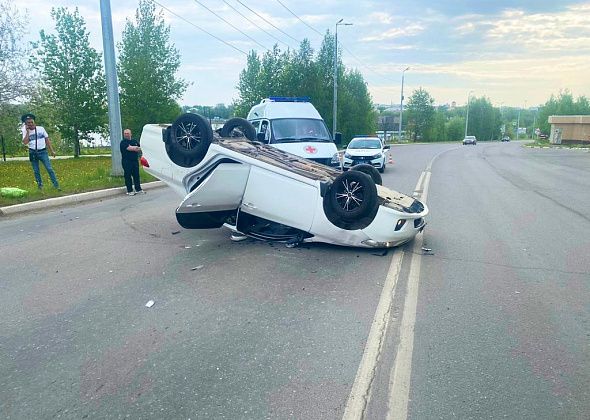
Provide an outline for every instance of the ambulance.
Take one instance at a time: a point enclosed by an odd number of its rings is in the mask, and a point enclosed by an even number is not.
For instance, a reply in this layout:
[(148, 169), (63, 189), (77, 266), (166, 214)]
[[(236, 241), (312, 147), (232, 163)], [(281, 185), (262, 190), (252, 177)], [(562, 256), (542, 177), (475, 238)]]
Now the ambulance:
[(262, 143), (313, 161), (335, 168), (341, 169), (341, 163), (336, 144), (340, 142), (340, 136), (338, 132), (335, 139), (333, 139), (322, 117), (307, 97), (271, 97), (263, 99), (260, 103), (252, 107), (246, 119), (255, 127), (257, 140)]

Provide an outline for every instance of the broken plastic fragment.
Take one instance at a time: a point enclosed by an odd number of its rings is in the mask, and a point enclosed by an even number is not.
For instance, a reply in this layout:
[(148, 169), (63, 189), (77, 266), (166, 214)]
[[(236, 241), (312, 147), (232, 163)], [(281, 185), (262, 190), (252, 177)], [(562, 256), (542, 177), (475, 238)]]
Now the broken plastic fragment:
[(191, 268), (191, 271), (194, 271), (200, 269), (204, 267), (204, 265), (201, 265)]
[(149, 300), (145, 305), (146, 307), (151, 308), (154, 304), (155, 302), (153, 300)]

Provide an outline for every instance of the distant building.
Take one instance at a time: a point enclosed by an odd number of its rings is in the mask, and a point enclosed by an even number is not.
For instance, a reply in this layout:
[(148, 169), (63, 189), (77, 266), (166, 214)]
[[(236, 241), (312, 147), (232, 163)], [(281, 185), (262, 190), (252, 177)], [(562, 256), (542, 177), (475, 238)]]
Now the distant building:
[(548, 120), (551, 125), (550, 143), (555, 144), (569, 144), (590, 143), (590, 115), (561, 115), (559, 116), (550, 116)]

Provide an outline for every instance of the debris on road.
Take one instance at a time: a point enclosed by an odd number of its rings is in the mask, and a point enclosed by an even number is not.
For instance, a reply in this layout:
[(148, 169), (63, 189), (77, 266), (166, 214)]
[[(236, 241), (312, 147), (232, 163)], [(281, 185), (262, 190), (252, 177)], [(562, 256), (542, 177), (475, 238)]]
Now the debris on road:
[(376, 253), (372, 253), (372, 255), (377, 256), (386, 256), (388, 253), (388, 249), (385, 249), (381, 251)]
[(191, 268), (191, 271), (194, 271), (200, 269), (204, 267), (204, 265), (201, 265)]
[(149, 300), (145, 305), (146, 307), (150, 308), (156, 303), (152, 300)]

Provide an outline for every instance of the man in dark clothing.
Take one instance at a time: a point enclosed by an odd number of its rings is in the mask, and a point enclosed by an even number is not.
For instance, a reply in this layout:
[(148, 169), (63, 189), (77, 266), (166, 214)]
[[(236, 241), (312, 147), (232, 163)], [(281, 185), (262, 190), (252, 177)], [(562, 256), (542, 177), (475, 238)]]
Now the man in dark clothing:
[[(140, 185), (139, 170), (139, 164), (138, 160), (141, 149), (138, 142), (132, 138), (132, 134), (130, 129), (125, 129), (123, 133), (123, 139), (120, 144), (120, 148), (122, 157), (122, 165), (124, 172), (125, 183), (127, 191), (127, 195), (132, 196), (136, 194), (145, 194)], [(132, 186), (136, 187), (134, 192)]]

